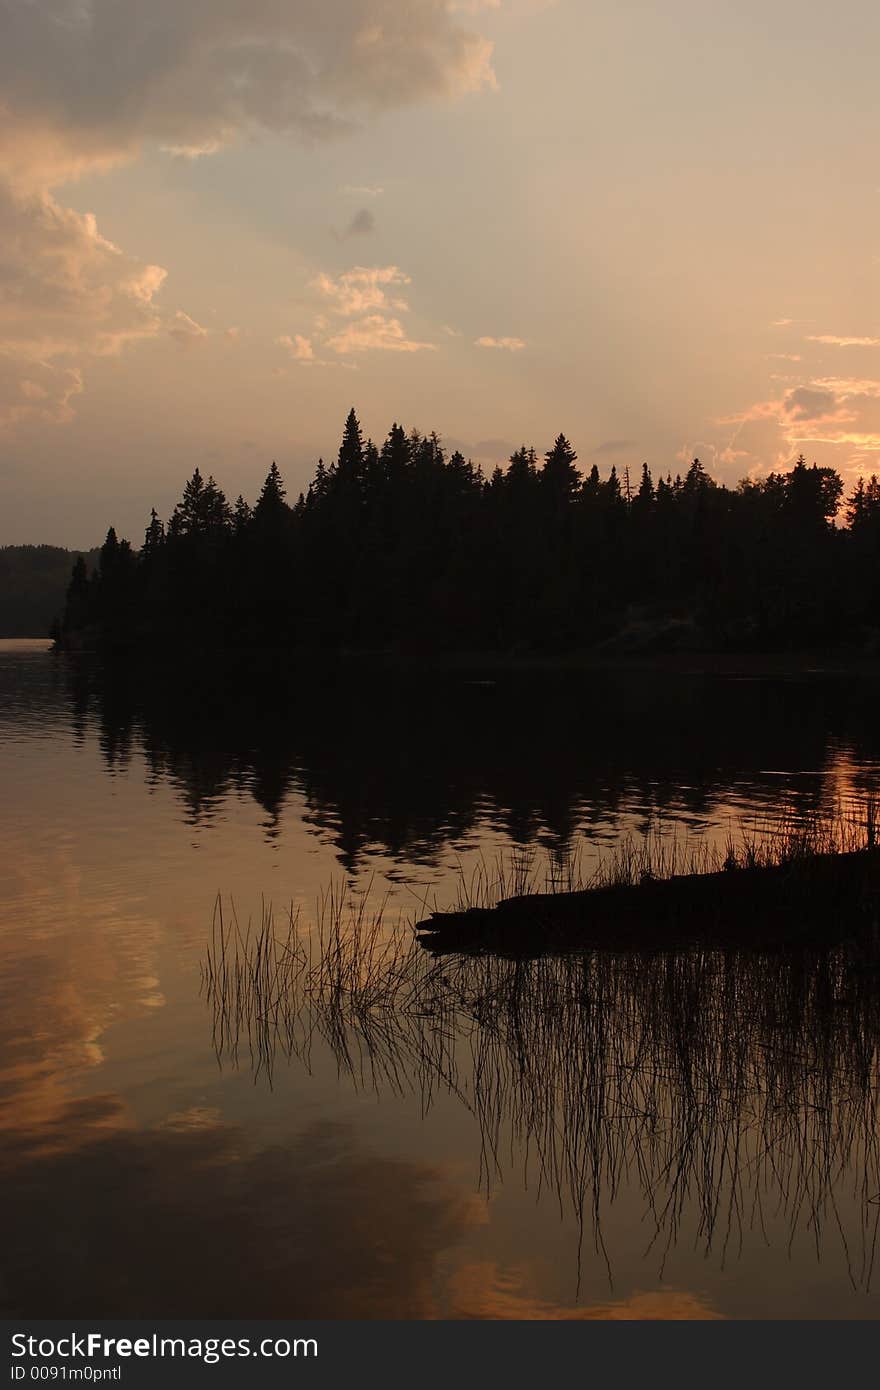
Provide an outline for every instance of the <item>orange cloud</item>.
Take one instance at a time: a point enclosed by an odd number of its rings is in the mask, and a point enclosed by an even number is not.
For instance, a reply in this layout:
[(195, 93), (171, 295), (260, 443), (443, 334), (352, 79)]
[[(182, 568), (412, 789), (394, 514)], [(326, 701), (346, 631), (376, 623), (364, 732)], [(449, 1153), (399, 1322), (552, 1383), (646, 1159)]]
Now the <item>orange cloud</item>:
[(476, 345), (484, 348), (505, 350), (512, 352), (522, 351), (526, 346), (525, 341), (518, 337), (505, 337), (483, 336), (475, 340)]
[(391, 309), (401, 312), (407, 311), (409, 306), (401, 297), (388, 295), (388, 287), (411, 284), (410, 277), (393, 264), (385, 267), (365, 267), (357, 266), (335, 277), (322, 273), (315, 277), (313, 284), (323, 297), (329, 301), (333, 312), (343, 316), (354, 316), (376, 309)]
[[(193, 345), (209, 334), (180, 310), (169, 318), (153, 304), (167, 272), (127, 256), (98, 233), (94, 218), (56, 204), (51, 191), (64, 181), (131, 162), (150, 144), (177, 158), (192, 160), (212, 155), (231, 141), (257, 131), (295, 131), (311, 139), (338, 136), (377, 111), (494, 87), (491, 42), (459, 23), (450, 7), (435, 0), (336, 0), (330, 25), (321, 5), (279, 5), (276, 0), (229, 0), (221, 5), (195, 5), (174, 0), (114, 0), (113, 6), (62, 3), (5, 5), (3, 43), (0, 49), (0, 181), (0, 420), (14, 421), (28, 414), (67, 420), (89, 354), (114, 352), (164, 331), (182, 345)], [(382, 279), (336, 285), (336, 309), (347, 314), (404, 309), (403, 301), (386, 299)], [(364, 213), (352, 229), (365, 230), (370, 216)]]
[(807, 341), (831, 346), (846, 347), (880, 347), (880, 338), (851, 336), (825, 335), (808, 335)]
[(178, 310), (175, 314), (168, 328), (169, 335), (183, 346), (190, 346), (208, 337), (208, 330), (182, 311)]
[(719, 463), (756, 475), (788, 466), (795, 456), (813, 446), (822, 446), (826, 461), (854, 478), (867, 464), (874, 468), (873, 456), (880, 452), (880, 381), (868, 378), (816, 377), (787, 387), (778, 398), (756, 402), (742, 411), (717, 422), (734, 426), (734, 433), (718, 454)]
[(26, 195), (0, 183), (0, 238), (4, 247), (0, 275), (0, 419), (10, 422), (32, 413), (54, 421), (70, 418), (72, 400), (83, 388), (83, 361), (90, 356), (115, 354), (133, 342), (157, 336), (163, 320), (153, 300), (165, 281), (165, 269), (130, 258), (99, 232), (94, 216), (63, 207), (47, 192)]
[(327, 346), (340, 355), (378, 350), (411, 353), (426, 350), (436, 350), (436, 345), (409, 339), (403, 326), (398, 318), (389, 318), (379, 314), (372, 314), (350, 324), (339, 334), (328, 339)]
[(310, 339), (299, 334), (292, 335), (285, 335), (277, 339), (277, 343), (289, 351), (294, 360), (301, 362), (313, 362), (315, 358), (313, 346)]

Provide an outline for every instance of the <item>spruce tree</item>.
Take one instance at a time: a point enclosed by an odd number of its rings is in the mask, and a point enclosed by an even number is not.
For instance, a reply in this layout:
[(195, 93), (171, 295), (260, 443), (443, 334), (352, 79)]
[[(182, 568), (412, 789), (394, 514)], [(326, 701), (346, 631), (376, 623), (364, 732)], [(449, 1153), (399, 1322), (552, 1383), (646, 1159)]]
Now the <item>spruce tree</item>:
[(336, 465), (336, 478), (341, 485), (352, 483), (360, 484), (364, 460), (364, 443), (360, 425), (353, 406), (346, 419)]
[(649, 511), (655, 500), (655, 493), (650, 470), (646, 461), (642, 466), (642, 474), (639, 488), (637, 492), (634, 504), (637, 508), (645, 512)]
[(176, 530), (180, 535), (187, 536), (197, 535), (201, 528), (203, 509), (204, 485), (200, 470), (196, 467), (190, 480), (186, 483), (181, 501), (175, 509), (177, 520)]
[(551, 450), (546, 453), (544, 464), (540, 476), (542, 486), (554, 503), (564, 506), (574, 498), (580, 488), (581, 478), (575, 466), (577, 455), (566, 437), (560, 433), (557, 437)]
[(253, 519), (261, 527), (269, 523), (275, 524), (286, 515), (287, 508), (284, 500), (286, 493), (277, 463), (273, 461), (262, 488), (253, 513)]
[(386, 481), (395, 485), (400, 484), (409, 470), (412, 460), (410, 441), (401, 425), (393, 423), (380, 452), (380, 457)]
[(593, 464), (588, 475), (583, 480), (580, 497), (581, 502), (588, 507), (598, 502), (601, 494), (601, 482), (600, 473), (597, 465)]
[(157, 554), (164, 542), (165, 532), (163, 524), (159, 518), (155, 508), (151, 508), (151, 520), (145, 532), (143, 551), (145, 558), (152, 560)]
[(232, 519), (234, 534), (238, 537), (244, 536), (253, 519), (253, 511), (240, 493), (235, 502)]

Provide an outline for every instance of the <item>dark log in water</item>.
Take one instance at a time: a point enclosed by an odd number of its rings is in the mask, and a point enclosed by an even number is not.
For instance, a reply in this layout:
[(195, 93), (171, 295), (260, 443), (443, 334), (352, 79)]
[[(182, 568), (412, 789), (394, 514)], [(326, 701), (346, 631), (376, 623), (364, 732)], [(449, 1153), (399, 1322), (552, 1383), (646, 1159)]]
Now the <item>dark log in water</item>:
[(832, 945), (877, 924), (880, 907), (880, 847), (847, 852), (805, 855), (777, 865), (734, 868), (700, 874), (676, 875), (663, 879), (645, 878), (642, 882), (590, 888), (579, 891), (524, 895), (501, 900), (496, 907), (434, 913), (416, 926), (422, 945), (433, 953), (484, 952), (531, 955), (577, 949), (665, 950), (692, 945), (712, 948), (769, 949), (799, 945)]

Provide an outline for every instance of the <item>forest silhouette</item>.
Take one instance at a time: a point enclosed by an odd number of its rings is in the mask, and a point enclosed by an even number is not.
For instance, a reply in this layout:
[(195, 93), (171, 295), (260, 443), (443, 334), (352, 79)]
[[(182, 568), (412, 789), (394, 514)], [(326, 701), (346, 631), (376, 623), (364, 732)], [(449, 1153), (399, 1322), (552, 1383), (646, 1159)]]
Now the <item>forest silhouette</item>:
[(319, 462), (308, 490), (291, 505), (275, 462), (253, 508), (241, 496), (231, 505), (215, 480), (195, 470), (166, 525), (153, 510), (139, 551), (110, 528), (94, 569), (81, 556), (75, 563), (63, 615), (52, 634), (64, 648), (305, 649), (420, 652), (569, 652), (593, 648), (767, 651), (849, 643), (863, 650), (877, 648), (880, 589), (880, 482), (861, 480), (847, 500), (839, 473), (799, 458), (789, 471), (724, 487), (695, 458), (683, 476), (654, 478), (646, 462), (638, 479), (577, 470), (577, 454), (562, 433), (542, 458), (524, 445), (488, 477), (458, 451), (447, 454), (438, 438), (393, 425), (381, 448), (365, 438), (352, 408), (335, 463)]

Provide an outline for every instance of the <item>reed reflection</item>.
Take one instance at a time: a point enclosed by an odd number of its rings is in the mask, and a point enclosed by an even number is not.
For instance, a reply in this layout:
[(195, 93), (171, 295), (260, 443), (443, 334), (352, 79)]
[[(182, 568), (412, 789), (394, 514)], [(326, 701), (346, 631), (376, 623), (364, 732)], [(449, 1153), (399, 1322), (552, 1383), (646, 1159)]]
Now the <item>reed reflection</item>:
[(853, 1288), (870, 1289), (880, 1226), (880, 1133), (878, 1127), (880, 1012), (880, 940), (875, 922), (832, 950), (589, 952), (533, 959), (506, 959), (492, 955), (431, 957), (403, 926), (393, 928), (343, 893), (329, 897), (317, 937), (302, 932), (295, 916), (281, 925), (267, 912), (259, 928), (245, 934), (218, 913), (203, 973), (218, 1057), (271, 1080), (280, 1059), (309, 1067), (315, 1047), (327, 1047), (354, 1086), (416, 1096), (425, 1110), (445, 1091), (473, 1113), (479, 1137), (481, 1180), (486, 1190), (517, 1166), (577, 1220), (581, 1249), (592, 1248), (613, 1280), (614, 1251), (605, 1239), (607, 1220), (623, 1193), (637, 1191), (646, 1224), (645, 1254), (662, 1275), (667, 1258), (685, 1236), (719, 1264), (735, 1259), (749, 1231), (793, 1250), (808, 1241), (817, 1257), (843, 1258)]

